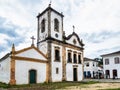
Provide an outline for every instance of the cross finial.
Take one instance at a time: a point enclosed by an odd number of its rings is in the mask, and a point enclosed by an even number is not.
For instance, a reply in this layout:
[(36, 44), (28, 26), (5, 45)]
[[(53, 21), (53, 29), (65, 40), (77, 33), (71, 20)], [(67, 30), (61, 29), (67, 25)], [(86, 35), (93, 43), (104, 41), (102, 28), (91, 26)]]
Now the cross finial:
[(34, 36), (31, 37), (32, 41), (32, 46), (34, 46), (34, 40), (35, 40)]
[(52, 2), (52, 0), (50, 0), (50, 5)]
[(75, 30), (75, 26), (73, 24), (73, 33)]
[(49, 7), (51, 7), (51, 5), (52, 1), (50, 0)]

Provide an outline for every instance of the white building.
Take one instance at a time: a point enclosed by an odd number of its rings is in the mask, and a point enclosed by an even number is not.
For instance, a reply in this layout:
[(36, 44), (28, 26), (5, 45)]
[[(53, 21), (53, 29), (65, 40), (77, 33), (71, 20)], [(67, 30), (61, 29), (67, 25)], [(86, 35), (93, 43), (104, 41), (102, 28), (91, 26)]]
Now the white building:
[(99, 61), (88, 58), (84, 58), (84, 78), (100, 78), (102, 74), (102, 68), (98, 67), (98, 62)]
[(116, 51), (118, 52), (115, 52), (107, 54), (101, 55), (103, 58), (103, 66), (104, 74), (104, 78), (120, 78), (120, 51)]
[(15, 46), (13, 44), (12, 51), (5, 56), (1, 59), (0, 60), (0, 82), (3, 82), (13, 84), (23, 84), (36, 83), (51, 82), (70, 81), (81, 81), (83, 78), (83, 49), (84, 43), (83, 45), (82, 41), (74, 31), (71, 35), (70, 35), (66, 37), (65, 34), (65, 32), (63, 30), (63, 14), (58, 12), (55, 10), (49, 5), (44, 11), (37, 16), (38, 21), (37, 40), (37, 48), (36, 48), (33, 43), (32, 46), (23, 49), (18, 51), (15, 50)]

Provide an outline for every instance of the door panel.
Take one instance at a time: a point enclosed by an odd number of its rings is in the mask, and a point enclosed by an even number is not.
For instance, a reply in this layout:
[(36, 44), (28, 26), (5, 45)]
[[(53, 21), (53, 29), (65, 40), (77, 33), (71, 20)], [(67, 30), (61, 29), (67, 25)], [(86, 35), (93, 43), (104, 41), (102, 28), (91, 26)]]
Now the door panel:
[(29, 84), (36, 83), (36, 70), (30, 70), (29, 73), (29, 81), (30, 79), (29, 83), (31, 83)]

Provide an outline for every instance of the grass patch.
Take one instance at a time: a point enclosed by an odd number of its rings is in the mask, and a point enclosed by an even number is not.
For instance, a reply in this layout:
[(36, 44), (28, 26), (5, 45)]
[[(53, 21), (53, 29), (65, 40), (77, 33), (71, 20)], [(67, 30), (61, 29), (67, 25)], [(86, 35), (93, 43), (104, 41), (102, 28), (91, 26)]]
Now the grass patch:
[(34, 84), (30, 84), (16, 85), (11, 85), (3, 83), (0, 83), (0, 88), (39, 88), (43, 90), (50, 90), (59, 89), (71, 86), (79, 86), (77, 87), (82, 86), (88, 84), (94, 84), (99, 82), (89, 81), (87, 82), (61, 82), (47, 83)]
[(9, 84), (1, 83), (0, 81), (0, 88), (10, 88), (10, 85)]

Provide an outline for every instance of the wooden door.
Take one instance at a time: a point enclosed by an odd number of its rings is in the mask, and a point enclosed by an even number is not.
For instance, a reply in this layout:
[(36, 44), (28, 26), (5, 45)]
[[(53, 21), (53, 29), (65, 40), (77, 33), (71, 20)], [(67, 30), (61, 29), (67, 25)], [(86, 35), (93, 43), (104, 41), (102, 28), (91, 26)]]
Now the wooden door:
[(77, 81), (77, 68), (73, 68), (73, 80), (76, 81)]
[(31, 84), (36, 83), (36, 70), (30, 70), (29, 73), (29, 83)]

